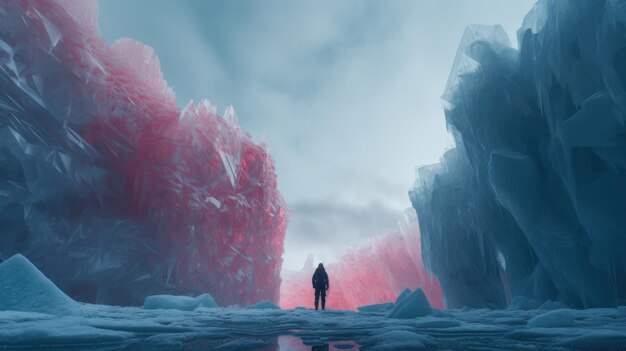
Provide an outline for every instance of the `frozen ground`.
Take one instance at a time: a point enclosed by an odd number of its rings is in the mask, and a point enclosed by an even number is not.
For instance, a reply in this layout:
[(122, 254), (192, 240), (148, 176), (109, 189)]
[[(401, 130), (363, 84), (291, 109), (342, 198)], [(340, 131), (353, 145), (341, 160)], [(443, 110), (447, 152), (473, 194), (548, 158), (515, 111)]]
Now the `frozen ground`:
[(214, 308), (201, 308), (195, 311), (160, 310), (92, 305), (81, 305), (74, 315), (61, 317), (46, 314), (6, 311), (0, 312), (0, 345), (7, 348), (28, 347), (39, 350), (52, 349), (103, 350), (170, 350), (174, 349), (197, 350), (308, 350), (313, 345), (329, 344), (329, 350), (419, 350), (423, 349), (448, 350), (626, 350), (626, 308), (611, 309), (565, 310), (548, 311), (544, 310), (517, 311), (509, 310), (457, 310), (439, 313), (435, 316), (404, 320), (387, 318), (384, 313), (367, 313), (347, 311), (332, 311)]
[(370, 312), (339, 311), (335, 310), (317, 311), (300, 308), (282, 310), (268, 301), (243, 308), (219, 308), (208, 294), (196, 298), (164, 295), (147, 297), (143, 307), (119, 307), (78, 303), (63, 293), (24, 256), (17, 255), (0, 264), (0, 348), (75, 350), (314, 350), (325, 344), (329, 350), (551, 350), (626, 350), (626, 307), (582, 310), (562, 309), (560, 303), (546, 303), (538, 309), (526, 310), (522, 309), (533, 305), (530, 299), (516, 298), (511, 305), (521, 309), (498, 310), (476, 309), (441, 311), (430, 308), (422, 290), (402, 292), (394, 304), (369, 306)]

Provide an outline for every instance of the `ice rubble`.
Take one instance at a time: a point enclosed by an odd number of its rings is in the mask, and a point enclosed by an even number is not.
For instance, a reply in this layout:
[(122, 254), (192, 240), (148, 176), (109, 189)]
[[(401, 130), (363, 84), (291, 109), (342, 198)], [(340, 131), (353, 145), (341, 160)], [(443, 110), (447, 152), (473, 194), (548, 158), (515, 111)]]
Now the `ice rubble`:
[[(436, 279), (426, 271), (421, 259), (419, 232), (414, 214), (408, 212), (409, 216), (401, 221), (400, 231), (389, 233), (362, 243), (357, 247), (346, 250), (339, 260), (325, 265), (330, 281), (326, 307), (333, 309), (347, 309), (354, 310), (361, 306), (395, 301), (397, 296), (406, 288), (415, 289), (421, 287), (434, 307), (443, 307), (441, 290)], [(314, 291), (311, 286), (311, 278), (314, 272), (314, 259), (310, 256), (300, 272), (285, 272), (281, 288), (280, 306), (284, 308), (294, 308), (298, 306), (313, 307), (314, 299)]]
[(504, 307), (512, 296), (525, 296), (539, 304), (549, 299), (574, 307), (614, 306), (626, 300), (626, 215), (626, 35), (626, 5), (617, 0), (592, 0), (570, 1), (540, 0), (526, 17), (518, 34), (519, 50), (512, 48), (501, 26), (469, 26), (465, 32), (444, 95), (447, 125), (456, 142), (456, 147), (445, 154), (439, 164), (420, 168), (410, 196), (419, 217), (425, 263), (440, 280), (447, 307)]
[(286, 222), (286, 207), (277, 189), (273, 162), (264, 144), (258, 144), (242, 132), (233, 109), (228, 107), (223, 118), (217, 116), (215, 106), (206, 101), (180, 109), (176, 106), (174, 94), (163, 78), (156, 55), (148, 46), (124, 38), (109, 46), (99, 36), (97, 24), (97, 3), (93, 0), (59, 0), (32, 2), (12, 1), (0, 3), (0, 196), (1, 255), (7, 257), (19, 252), (28, 257), (68, 295), (81, 301), (115, 304), (141, 304), (146, 296), (156, 294), (197, 295), (209, 291), (220, 305), (245, 304), (266, 300), (278, 301), (281, 261)]

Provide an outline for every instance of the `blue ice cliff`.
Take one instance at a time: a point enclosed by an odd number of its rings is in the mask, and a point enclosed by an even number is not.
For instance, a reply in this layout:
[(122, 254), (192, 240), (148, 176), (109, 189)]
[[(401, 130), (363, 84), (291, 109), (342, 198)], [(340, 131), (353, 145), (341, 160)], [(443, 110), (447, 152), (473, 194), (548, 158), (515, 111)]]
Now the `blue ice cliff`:
[(551, 300), (573, 307), (613, 306), (623, 304), (626, 298), (626, 68), (626, 1), (612, 0), (538, 1), (517, 32), (519, 50), (513, 47), (501, 26), (471, 26), (466, 29), (443, 96), (447, 126), (457, 146), (445, 154), (439, 164), (420, 168), (410, 197), (418, 215), (425, 263), (440, 280), (447, 307), (505, 307), (512, 297), (521, 296), (541, 302)]

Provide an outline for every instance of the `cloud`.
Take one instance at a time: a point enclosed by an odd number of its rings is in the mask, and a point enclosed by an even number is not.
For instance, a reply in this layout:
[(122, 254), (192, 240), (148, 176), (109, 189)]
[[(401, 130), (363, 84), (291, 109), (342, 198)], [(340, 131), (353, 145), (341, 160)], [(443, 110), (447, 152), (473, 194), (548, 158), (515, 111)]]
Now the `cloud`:
[(362, 204), (329, 198), (315, 201), (301, 201), (289, 205), (292, 212), (291, 220), (285, 245), (288, 249), (284, 255), (285, 267), (294, 270), (301, 266), (308, 254), (312, 253), (320, 260), (328, 262), (333, 260), (340, 256), (344, 249), (355, 245), (367, 239), (398, 229), (397, 221), (402, 217), (402, 211), (378, 201)]
[(395, 224), (392, 214), (410, 206), (407, 192), (414, 179), (414, 166), (436, 162), (450, 143), (439, 98), (443, 90), (464, 28), (469, 24), (502, 24), (512, 37), (535, 0), (437, 0), (423, 1), (401, 0), (385, 2), (371, 0), (317, 1), (272, 0), (262, 1), (235, 1), (101, 0), (101, 32), (109, 42), (121, 36), (138, 39), (152, 46), (160, 57), (165, 77), (175, 90), (180, 105), (207, 97), (222, 109), (229, 104), (234, 105), (243, 128), (257, 139), (265, 138), (276, 162), (279, 188), (293, 212), (286, 242), (286, 264), (290, 266), (305, 248), (300, 242), (316, 243), (309, 238), (335, 236), (336, 241), (320, 243), (318, 250), (329, 259), (353, 238), (366, 237)]
[(291, 232), (298, 243), (305, 245), (316, 242), (332, 242), (343, 241), (343, 243), (363, 240), (380, 234), (389, 230), (395, 229), (393, 225), (400, 217), (401, 213), (378, 202), (374, 202), (364, 205), (358, 205), (339, 202), (299, 202), (289, 206), (294, 215), (291, 224)]

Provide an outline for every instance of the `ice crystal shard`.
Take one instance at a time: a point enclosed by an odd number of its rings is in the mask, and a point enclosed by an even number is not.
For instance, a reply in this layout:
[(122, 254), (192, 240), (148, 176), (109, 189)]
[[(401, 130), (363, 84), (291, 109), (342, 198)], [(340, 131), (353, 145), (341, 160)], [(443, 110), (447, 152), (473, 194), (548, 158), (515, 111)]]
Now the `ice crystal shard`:
[(64, 291), (78, 300), (114, 304), (141, 304), (145, 296), (157, 294), (196, 295), (211, 293), (220, 305), (246, 304), (278, 299), (286, 216), (286, 208), (277, 189), (273, 162), (263, 145), (257, 143), (240, 130), (233, 108), (227, 109), (224, 119), (217, 116), (215, 106), (204, 100), (198, 105), (190, 104), (181, 112), (176, 106), (174, 94), (163, 78), (157, 57), (151, 48), (129, 39), (122, 39), (109, 46), (100, 39), (97, 29), (97, 5), (95, 1), (58, 0), (35, 2), (10, 1), (0, 3), (0, 225), (2, 229), (0, 252), (4, 257), (20, 252), (31, 260)]

